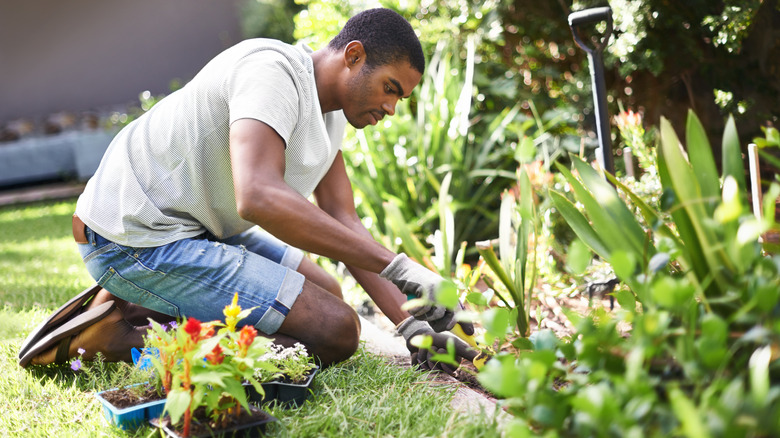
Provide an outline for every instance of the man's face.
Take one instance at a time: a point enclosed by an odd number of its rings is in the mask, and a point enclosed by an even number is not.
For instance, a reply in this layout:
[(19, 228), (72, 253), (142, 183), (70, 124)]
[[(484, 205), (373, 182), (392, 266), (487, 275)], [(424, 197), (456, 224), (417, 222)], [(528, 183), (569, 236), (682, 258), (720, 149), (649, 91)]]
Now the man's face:
[(421, 74), (407, 62), (398, 63), (379, 66), (370, 71), (364, 63), (361, 69), (348, 78), (346, 82), (346, 95), (343, 110), (346, 117), (350, 124), (357, 128), (362, 128), (369, 124), (375, 125), (386, 115), (394, 115), (396, 104), (399, 99), (409, 97), (413, 88), (420, 82)]

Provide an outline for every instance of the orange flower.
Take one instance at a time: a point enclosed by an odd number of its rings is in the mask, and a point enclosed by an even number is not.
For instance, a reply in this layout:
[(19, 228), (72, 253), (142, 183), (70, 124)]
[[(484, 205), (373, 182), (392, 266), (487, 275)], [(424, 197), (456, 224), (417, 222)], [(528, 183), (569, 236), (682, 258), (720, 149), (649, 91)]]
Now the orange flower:
[(249, 325), (243, 327), (239, 333), (239, 344), (243, 346), (247, 347), (252, 344), (254, 340), (257, 335), (257, 332), (255, 328)]
[(210, 353), (205, 356), (208, 362), (215, 365), (220, 364), (224, 361), (225, 357), (222, 349), (218, 343)]

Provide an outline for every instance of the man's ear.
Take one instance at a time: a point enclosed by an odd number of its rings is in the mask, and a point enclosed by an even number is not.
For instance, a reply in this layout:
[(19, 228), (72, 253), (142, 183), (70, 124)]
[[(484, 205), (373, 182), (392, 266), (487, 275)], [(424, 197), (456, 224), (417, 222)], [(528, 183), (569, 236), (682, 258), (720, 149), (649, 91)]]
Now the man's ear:
[(361, 67), (363, 62), (365, 61), (365, 50), (363, 45), (360, 41), (354, 40), (346, 45), (344, 49), (344, 59), (346, 64), (348, 68), (357, 67)]

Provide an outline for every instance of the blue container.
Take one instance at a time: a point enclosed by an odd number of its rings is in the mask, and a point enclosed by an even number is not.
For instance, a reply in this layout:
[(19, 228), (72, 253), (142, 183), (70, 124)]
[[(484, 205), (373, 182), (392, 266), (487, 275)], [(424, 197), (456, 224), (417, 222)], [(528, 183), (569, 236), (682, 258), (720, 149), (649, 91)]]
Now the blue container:
[(149, 419), (161, 417), (163, 412), (166, 401), (166, 398), (121, 409), (114, 406), (103, 398), (102, 394), (113, 390), (108, 390), (97, 393), (96, 398), (102, 403), (104, 416), (109, 423), (118, 427), (124, 430), (131, 430), (148, 423)]

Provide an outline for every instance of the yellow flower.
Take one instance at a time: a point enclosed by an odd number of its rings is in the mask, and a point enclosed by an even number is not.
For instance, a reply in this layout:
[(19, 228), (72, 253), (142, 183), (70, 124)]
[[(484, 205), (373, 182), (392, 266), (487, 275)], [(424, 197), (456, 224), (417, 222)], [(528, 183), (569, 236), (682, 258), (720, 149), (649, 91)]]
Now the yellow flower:
[(225, 322), (229, 331), (234, 332), (235, 328), (238, 321), (238, 317), (242, 310), (238, 303), (238, 293), (235, 293), (233, 298), (232, 303), (224, 308), (223, 312), (226, 318)]

